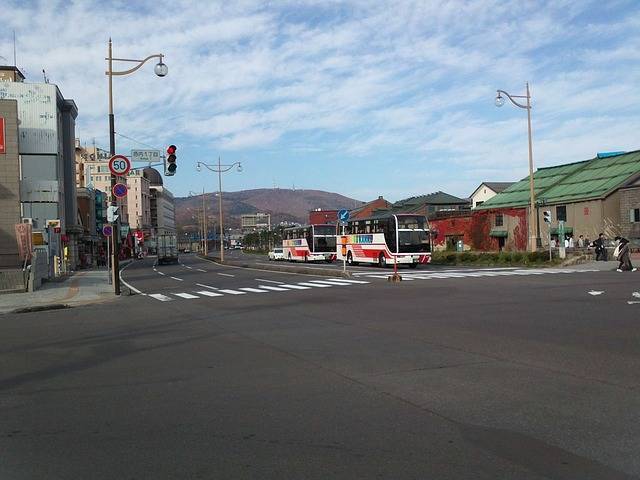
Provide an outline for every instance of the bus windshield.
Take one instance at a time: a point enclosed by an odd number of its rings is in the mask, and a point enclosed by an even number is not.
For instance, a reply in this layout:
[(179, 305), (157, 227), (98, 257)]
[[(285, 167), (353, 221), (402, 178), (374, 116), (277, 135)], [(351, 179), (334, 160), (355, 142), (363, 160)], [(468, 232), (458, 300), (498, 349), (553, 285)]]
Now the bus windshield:
[(414, 230), (418, 229), (423, 230), (427, 229), (426, 218), (423, 216), (418, 216), (398, 215), (397, 219), (398, 221), (398, 230), (406, 229), (410, 229)]
[(399, 253), (408, 253), (429, 252), (430, 250), (429, 239), (428, 232), (420, 230), (414, 231), (404, 231), (398, 231), (399, 249)]
[(318, 237), (316, 233), (313, 240), (313, 252), (335, 252), (336, 248), (336, 236), (319, 236)]
[(324, 235), (335, 236), (336, 234), (336, 229), (334, 226), (330, 225), (314, 225), (313, 230), (314, 228), (314, 234), (315, 236)]

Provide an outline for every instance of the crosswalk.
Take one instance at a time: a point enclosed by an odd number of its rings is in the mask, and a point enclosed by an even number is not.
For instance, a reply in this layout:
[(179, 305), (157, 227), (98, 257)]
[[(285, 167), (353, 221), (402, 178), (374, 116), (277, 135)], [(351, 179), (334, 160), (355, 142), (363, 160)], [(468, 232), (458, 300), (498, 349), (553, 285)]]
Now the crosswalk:
[(253, 294), (259, 294), (308, 290), (315, 288), (322, 288), (341, 287), (367, 284), (371, 283), (369, 281), (361, 280), (337, 278), (330, 278), (322, 280), (310, 280), (302, 282), (286, 284), (287, 283), (279, 283), (276, 285), (266, 285), (260, 284), (255, 287), (219, 288), (198, 284), (199, 286), (208, 288), (211, 290), (195, 290), (187, 292), (175, 292), (155, 293), (145, 294), (149, 297), (162, 302), (168, 302), (176, 300), (193, 300), (203, 298), (207, 298)]
[[(400, 272), (403, 281), (472, 278), (487, 277), (530, 276), (556, 274), (570, 274), (594, 272), (600, 271), (595, 269), (546, 268), (536, 269), (522, 269), (511, 267), (505, 268), (463, 269), (436, 270), (432, 271)], [(392, 272), (385, 273), (377, 272), (364, 272), (360, 271), (352, 274), (357, 278), (376, 279), (382, 279), (387, 280)]]

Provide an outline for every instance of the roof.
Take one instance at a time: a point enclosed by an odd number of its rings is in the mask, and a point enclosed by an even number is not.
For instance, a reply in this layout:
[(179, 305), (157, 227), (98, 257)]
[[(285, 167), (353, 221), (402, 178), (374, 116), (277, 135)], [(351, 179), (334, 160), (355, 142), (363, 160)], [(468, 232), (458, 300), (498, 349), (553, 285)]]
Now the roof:
[(472, 197), (481, 189), (483, 185), (489, 188), (496, 193), (499, 193), (503, 191), (507, 188), (514, 184), (514, 182), (482, 182), (473, 192), (469, 197)]
[(151, 186), (163, 186), (163, 181), (162, 176), (155, 168), (147, 167), (143, 169), (143, 176), (148, 179)]
[[(592, 159), (563, 165), (538, 169), (534, 174), (534, 187), (536, 198), (548, 204), (566, 203), (605, 198), (618, 188), (622, 187), (636, 176), (640, 175), (640, 150), (615, 155), (597, 156)], [(529, 204), (529, 177), (526, 177), (476, 208), (480, 210), (485, 209), (507, 207), (521, 207)]]
[(457, 197), (441, 191), (437, 191), (426, 195), (416, 196), (401, 200), (393, 204), (393, 210), (417, 207), (427, 204), (428, 205), (468, 205), (470, 200)]

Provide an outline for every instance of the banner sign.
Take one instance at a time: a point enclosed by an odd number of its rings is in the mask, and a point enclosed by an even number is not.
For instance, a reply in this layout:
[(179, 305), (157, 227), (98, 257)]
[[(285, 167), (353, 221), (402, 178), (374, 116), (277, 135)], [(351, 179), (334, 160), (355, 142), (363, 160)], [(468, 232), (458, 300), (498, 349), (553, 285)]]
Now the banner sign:
[(18, 247), (18, 253), (21, 260), (26, 260), (31, 258), (33, 248), (32, 235), (32, 224), (22, 223), (20, 224), (16, 224), (15, 227), (16, 238)]
[(2, 117), (0, 117), (0, 154), (4, 154), (6, 153), (5, 140), (5, 119)]

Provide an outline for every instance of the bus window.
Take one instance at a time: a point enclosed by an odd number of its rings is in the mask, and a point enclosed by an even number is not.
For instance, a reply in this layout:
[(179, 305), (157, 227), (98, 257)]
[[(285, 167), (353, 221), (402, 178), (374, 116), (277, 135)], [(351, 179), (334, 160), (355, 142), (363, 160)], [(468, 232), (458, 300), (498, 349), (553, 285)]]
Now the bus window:
[(387, 219), (380, 220), (379, 223), (384, 234), (386, 244), (391, 252), (397, 253), (396, 234), (396, 218), (393, 216)]

